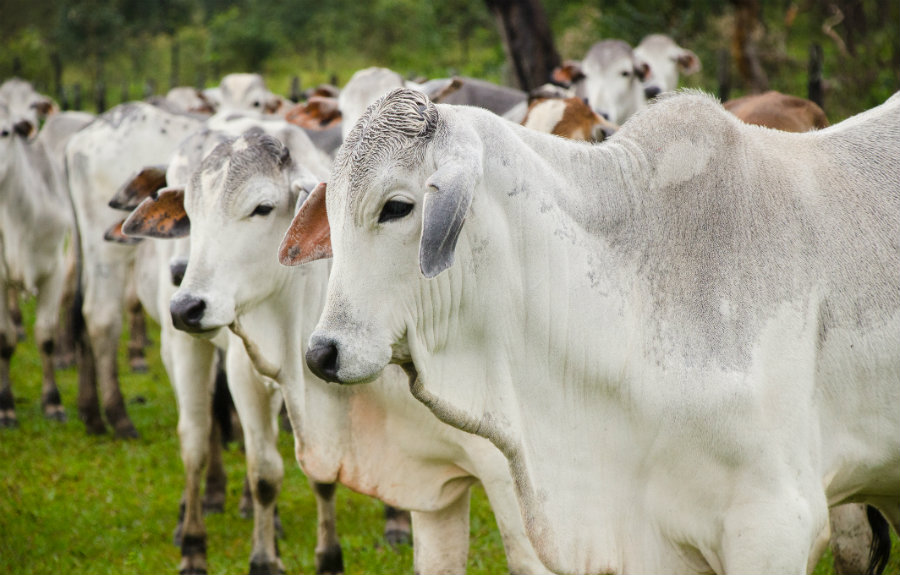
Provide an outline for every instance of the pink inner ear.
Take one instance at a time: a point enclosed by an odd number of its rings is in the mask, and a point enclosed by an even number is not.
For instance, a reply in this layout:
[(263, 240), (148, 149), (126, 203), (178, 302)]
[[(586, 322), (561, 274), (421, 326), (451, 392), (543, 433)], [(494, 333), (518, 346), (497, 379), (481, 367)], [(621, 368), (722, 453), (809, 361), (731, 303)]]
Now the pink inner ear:
[(292, 266), (331, 257), (332, 253), (330, 238), (330, 228), (327, 216), (326, 201), (326, 183), (320, 183), (313, 191), (298, 211), (285, 235), (279, 250), (279, 260), (283, 265)]

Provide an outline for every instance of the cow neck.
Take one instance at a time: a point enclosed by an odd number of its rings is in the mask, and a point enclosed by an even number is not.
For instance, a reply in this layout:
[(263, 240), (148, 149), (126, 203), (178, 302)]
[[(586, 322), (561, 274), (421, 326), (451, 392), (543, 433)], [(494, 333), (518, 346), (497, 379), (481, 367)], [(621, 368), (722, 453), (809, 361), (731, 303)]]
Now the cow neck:
[[(654, 536), (654, 527), (635, 523), (628, 518), (642, 515), (629, 491), (641, 463), (635, 460), (635, 444), (644, 440), (627, 415), (631, 391), (621, 386), (636, 325), (627, 299), (631, 287), (628, 270), (609, 244), (630, 213), (635, 184), (626, 185), (624, 175), (638, 160), (626, 146), (562, 146), (513, 148), (514, 142), (486, 142), (485, 177), (476, 194), (456, 250), (456, 264), (422, 288), (420, 310), (436, 299), (447, 317), (441, 330), (420, 322), (408, 325), (410, 351), (419, 376), (411, 386), (412, 393), (446, 423), (490, 439), (508, 458), (532, 541), (550, 568), (578, 572), (620, 571), (628, 561), (618, 550), (634, 547), (628, 540), (641, 541)], [(576, 494), (597, 492), (588, 485), (600, 481), (615, 487), (588, 506)], [(546, 146), (547, 138), (524, 136), (525, 143)], [(584, 306), (585, 297), (593, 299), (596, 305)], [(617, 461), (617, 466), (603, 466), (603, 461)], [(431, 332), (442, 333), (442, 339), (427, 336)], [(584, 441), (567, 442), (574, 436)]]

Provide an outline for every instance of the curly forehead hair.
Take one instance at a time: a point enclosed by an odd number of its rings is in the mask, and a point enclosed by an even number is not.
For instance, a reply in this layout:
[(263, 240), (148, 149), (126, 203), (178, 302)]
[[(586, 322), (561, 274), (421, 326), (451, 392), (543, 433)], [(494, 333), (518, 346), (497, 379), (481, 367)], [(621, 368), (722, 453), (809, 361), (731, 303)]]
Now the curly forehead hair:
[(390, 92), (371, 105), (349, 134), (335, 159), (335, 174), (349, 181), (352, 189), (359, 189), (388, 162), (406, 167), (422, 161), (427, 143), (431, 141), (439, 126), (439, 115), (436, 107), (425, 95), (418, 91), (402, 88)]
[(259, 128), (252, 128), (237, 138), (226, 140), (217, 146), (203, 159), (200, 170), (195, 171), (192, 177), (192, 187), (197, 190), (201, 189), (202, 175), (207, 174), (217, 174), (224, 184), (223, 188), (226, 195), (238, 191), (253, 174), (275, 174), (291, 161), (289, 150), (276, 138), (265, 133)]

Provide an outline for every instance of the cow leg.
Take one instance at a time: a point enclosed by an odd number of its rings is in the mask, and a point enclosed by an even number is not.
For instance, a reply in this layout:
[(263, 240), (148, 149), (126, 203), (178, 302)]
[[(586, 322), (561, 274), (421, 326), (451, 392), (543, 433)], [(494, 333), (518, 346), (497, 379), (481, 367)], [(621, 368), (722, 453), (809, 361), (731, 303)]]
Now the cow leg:
[(722, 538), (722, 569), (728, 573), (798, 573), (807, 572), (820, 534), (827, 528), (828, 512), (823, 496), (820, 502), (808, 500), (795, 490), (783, 489), (781, 498), (769, 493), (761, 493), (744, 484), (745, 490), (741, 502), (734, 505), (728, 512), (725, 518)]
[(335, 483), (319, 483), (309, 480), (316, 498), (317, 510), (317, 542), (315, 552), (316, 574), (340, 574), (344, 572), (342, 552), (336, 529)]
[(410, 544), (412, 540), (411, 531), (411, 517), (408, 511), (393, 507), (386, 504), (384, 506), (385, 519), (384, 536), (386, 542), (392, 547), (399, 545), (406, 545)]
[(227, 477), (224, 466), (222, 454), (223, 450), (221, 427), (217, 421), (213, 420), (211, 426), (209, 438), (209, 457), (206, 470), (205, 487), (202, 506), (204, 513), (223, 513), (225, 508)]
[(447, 507), (436, 512), (412, 512), (414, 559), (414, 569), (416, 573), (441, 574), (451, 574), (464, 573), (466, 569), (469, 541), (469, 524), (470, 490), (466, 490), (461, 496)]
[(250, 575), (279, 574), (284, 572), (284, 566), (280, 558), (277, 546), (275, 526), (275, 506), (283, 478), (283, 461), (277, 448), (278, 426), (278, 413), (283, 401), (279, 390), (270, 388), (256, 375), (242, 346), (231, 345), (227, 353), (228, 384), (243, 427), (249, 483), (253, 499), (253, 515), (254, 521), (250, 568)]
[(75, 356), (78, 375), (78, 409), (79, 417), (85, 425), (88, 435), (100, 435), (106, 433), (106, 428), (99, 406), (99, 396), (97, 390), (97, 377), (93, 351), (89, 337), (84, 326), (84, 321), (81, 310), (81, 300), (79, 295), (73, 304), (72, 312), (75, 337)]
[(61, 422), (67, 419), (55, 378), (54, 351), (54, 340), (59, 321), (60, 309), (64, 279), (63, 270), (56, 270), (54, 273), (42, 279), (38, 286), (34, 334), (40, 350), (42, 365), (42, 408), (46, 418)]
[[(123, 263), (99, 263), (93, 266), (88, 262), (86, 253), (86, 269), (93, 271), (83, 274), (85, 279), (83, 313), (92, 349), (100, 397), (107, 422), (113, 427), (116, 438), (137, 438), (138, 434), (127, 413), (125, 402), (120, 389), (118, 376), (117, 352), (122, 326), (122, 312), (125, 284), (130, 273), (129, 266)], [(105, 261), (115, 261), (110, 256)]]
[(849, 575), (861, 573), (870, 573), (869, 567), (871, 556), (871, 552), (876, 536), (870, 525), (865, 504), (853, 504), (838, 505), (830, 510), (831, 533), (830, 540), (834, 562), (835, 573), (839, 575)]
[(20, 306), (20, 300), (18, 290), (10, 287), (7, 292), (7, 303), (9, 312), (9, 316), (14, 326), (17, 341), (24, 341), (27, 336), (23, 315)]
[(129, 366), (133, 373), (145, 373), (149, 370), (145, 355), (145, 349), (149, 344), (146, 325), (146, 319), (143, 307), (137, 296), (134, 281), (130, 281), (127, 297), (127, 309), (129, 321), (129, 339), (128, 344)]
[(55, 365), (57, 369), (65, 369), (75, 365), (75, 329), (72, 316), (69, 311), (74, 303), (78, 287), (77, 260), (75, 248), (71, 245), (66, 254), (66, 271), (64, 277), (64, 285), (60, 308), (62, 312), (56, 334), (55, 359)]
[(196, 575), (207, 573), (207, 538), (203, 514), (203, 503), (201, 492), (205, 467), (208, 463), (212, 430), (212, 399), (216, 350), (209, 342), (196, 339), (173, 328), (169, 320), (164, 319), (161, 331), (161, 350), (163, 361), (175, 391), (179, 415), (178, 426), (181, 454), (185, 475), (185, 485), (174, 540), (181, 548), (182, 557), (179, 569), (181, 574)]
[[(15, 325), (9, 309), (8, 287), (5, 275), (5, 264), (0, 261), (0, 428), (13, 427), (17, 425), (10, 375), (10, 365), (15, 346), (18, 340)], [(0, 239), (0, 248), (2, 248), (2, 239)]]

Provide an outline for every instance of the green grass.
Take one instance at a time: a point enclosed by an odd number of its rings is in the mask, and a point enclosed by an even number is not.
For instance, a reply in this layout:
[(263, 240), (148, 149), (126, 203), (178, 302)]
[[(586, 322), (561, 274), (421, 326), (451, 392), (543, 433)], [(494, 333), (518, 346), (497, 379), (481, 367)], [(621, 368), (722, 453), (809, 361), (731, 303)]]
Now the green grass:
[[(20, 428), (0, 431), (0, 574), (150, 574), (175, 572), (181, 555), (171, 540), (183, 484), (176, 425), (175, 399), (158, 354), (158, 332), (151, 327), (150, 373), (130, 374), (124, 352), (120, 356), (121, 381), (130, 414), (142, 437), (136, 441), (117, 441), (109, 437), (88, 437), (76, 415), (77, 375), (73, 368), (56, 373), (69, 419), (65, 424), (44, 421), (40, 406), (40, 360), (32, 339), (20, 343), (13, 358), (12, 376)], [(412, 573), (412, 550), (408, 546), (395, 551), (382, 544), (383, 514), (381, 503), (341, 487), (337, 493), (338, 525), (347, 573)], [(279, 507), (286, 538), (278, 544), (288, 573), (314, 573), (315, 503), (305, 478), (293, 460), (292, 436), (282, 432), (279, 443), (286, 471)], [(252, 520), (240, 518), (237, 508), (243, 480), (244, 464), (240, 451), (232, 446), (224, 455), (229, 479), (225, 514), (207, 516), (209, 573), (246, 573), (249, 560)], [(500, 537), (482, 489), (476, 487), (472, 500), (471, 543), (468, 573), (505, 573), (506, 564)], [(816, 575), (832, 575), (830, 556), (824, 557), (815, 571)], [(900, 573), (900, 560), (895, 553), (886, 573)], [(33, 316), (33, 301), (25, 304), (26, 322)]]

